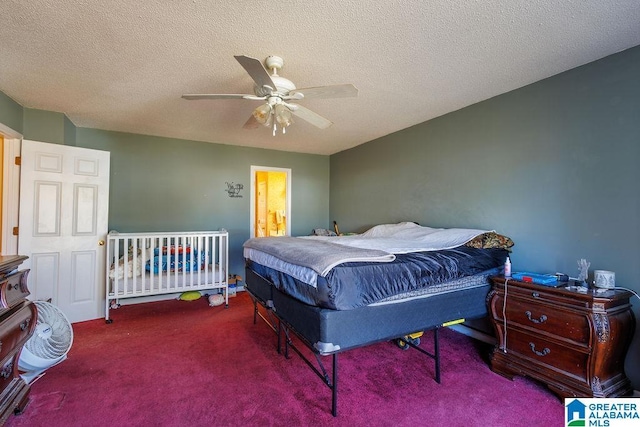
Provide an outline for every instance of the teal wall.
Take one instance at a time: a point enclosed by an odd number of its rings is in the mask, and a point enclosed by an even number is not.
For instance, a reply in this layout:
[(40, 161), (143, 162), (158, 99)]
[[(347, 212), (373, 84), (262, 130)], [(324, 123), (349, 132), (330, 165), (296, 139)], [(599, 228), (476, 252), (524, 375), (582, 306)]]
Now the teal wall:
[[(623, 52), (331, 156), (330, 217), (339, 223), (341, 231), (361, 231), (374, 224), (410, 220), (431, 226), (494, 229), (511, 237), (516, 243), (512, 256), (513, 270), (530, 270), (544, 272), (565, 272), (576, 277), (578, 260), (584, 258), (591, 262), (591, 269), (615, 270), (617, 284), (640, 292), (640, 165), (640, 46)], [(625, 365), (636, 389), (640, 389), (640, 353), (640, 330), (639, 326)], [(632, 300), (636, 317), (640, 318), (640, 298)]]
[(64, 128), (64, 145), (72, 146), (76, 146), (76, 127), (65, 115), (63, 124)]
[(24, 130), (23, 135), (25, 139), (58, 144), (65, 144), (65, 131), (68, 126), (65, 126), (66, 116), (62, 113), (53, 112), (41, 110), (24, 108)]
[(23, 118), (24, 110), (22, 106), (6, 95), (2, 92), (0, 92), (0, 123), (8, 127), (21, 134), (23, 133)]
[[(111, 151), (111, 168), (109, 222), (110, 229), (123, 232), (164, 231), (187, 231), (227, 229), (230, 236), (231, 273), (244, 275), (242, 244), (249, 238), (251, 166), (290, 168), (292, 181), (291, 231), (293, 235), (308, 235), (313, 228), (326, 227), (329, 222), (329, 157), (182, 140), (81, 128), (76, 129), (76, 146)], [(244, 185), (240, 198), (228, 197), (226, 182)]]

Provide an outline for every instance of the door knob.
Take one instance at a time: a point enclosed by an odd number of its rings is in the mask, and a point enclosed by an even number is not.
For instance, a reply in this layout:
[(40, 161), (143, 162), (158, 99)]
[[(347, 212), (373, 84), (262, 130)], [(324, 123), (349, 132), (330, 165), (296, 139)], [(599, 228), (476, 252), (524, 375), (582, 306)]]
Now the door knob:
[(103, 246), (105, 245), (105, 241), (103, 240), (99, 240), (98, 243), (99, 246)]

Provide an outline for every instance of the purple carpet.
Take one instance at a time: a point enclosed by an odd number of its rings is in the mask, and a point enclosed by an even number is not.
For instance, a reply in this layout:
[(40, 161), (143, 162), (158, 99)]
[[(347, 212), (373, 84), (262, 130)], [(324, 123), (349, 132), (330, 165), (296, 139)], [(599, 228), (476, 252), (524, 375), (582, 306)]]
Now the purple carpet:
[[(513, 382), (493, 373), (487, 365), (489, 346), (447, 329), (441, 331), (442, 385), (434, 382), (434, 361), (415, 350), (403, 350), (387, 342), (345, 352), (339, 356), (339, 385), (338, 418), (331, 416), (331, 391), (294, 352), (288, 360), (276, 352), (276, 335), (261, 321), (253, 325), (253, 305), (247, 293), (239, 293), (226, 310), (223, 306), (209, 307), (205, 298), (189, 302), (175, 300), (126, 306), (112, 312), (113, 324), (98, 320), (74, 324), (75, 341), (67, 360), (48, 370), (44, 376), (32, 384), (31, 400), (24, 413), (8, 419), (7, 426), (236, 426), (259, 425), (294, 426), (312, 425), (359, 426), (470, 426), (561, 425), (564, 421), (564, 405), (560, 399), (536, 382), (518, 376)], [(431, 332), (422, 337), (421, 347), (432, 351)], [(331, 357), (322, 357), (329, 370)]]

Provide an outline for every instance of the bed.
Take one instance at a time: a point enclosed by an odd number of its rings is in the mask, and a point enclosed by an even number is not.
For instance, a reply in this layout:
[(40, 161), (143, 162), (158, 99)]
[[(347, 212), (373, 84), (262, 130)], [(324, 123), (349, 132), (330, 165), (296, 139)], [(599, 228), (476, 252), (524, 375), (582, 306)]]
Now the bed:
[[(506, 237), (488, 230), (440, 229), (420, 226), (414, 223), (381, 224), (360, 235), (340, 237), (289, 237), (249, 239), (244, 245), (246, 268), (245, 288), (254, 300), (254, 323), (261, 317), (277, 334), (277, 350), (288, 356), (289, 349), (295, 350), (332, 391), (331, 413), (337, 417), (337, 402), (338, 356), (341, 352), (383, 341), (393, 340), (416, 349), (435, 360), (435, 380), (440, 383), (438, 328), (467, 319), (483, 317), (487, 314), (486, 298), (490, 288), (489, 277), (499, 273), (513, 242)], [(427, 351), (420, 347), (419, 332), (434, 329), (433, 351)], [(315, 361), (305, 356), (292, 339), (293, 335), (312, 351)], [(325, 368), (321, 355), (331, 357), (332, 369)]]
[(145, 301), (141, 297), (209, 291), (223, 293), (225, 307), (228, 307), (228, 233), (224, 231), (135, 233), (120, 233), (112, 231), (107, 236), (106, 300), (105, 321), (111, 324), (110, 310), (119, 306), (121, 300), (126, 299), (130, 302)]

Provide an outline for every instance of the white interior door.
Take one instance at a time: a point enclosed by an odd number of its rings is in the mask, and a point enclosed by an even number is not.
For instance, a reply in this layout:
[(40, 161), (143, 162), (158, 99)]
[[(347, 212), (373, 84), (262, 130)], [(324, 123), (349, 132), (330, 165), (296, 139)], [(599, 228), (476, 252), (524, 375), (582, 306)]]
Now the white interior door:
[(18, 253), (30, 257), (22, 266), (31, 269), (28, 284), (33, 300), (50, 300), (65, 313), (71, 322), (75, 322), (104, 317), (105, 245), (108, 223), (108, 205), (110, 152), (24, 140), (22, 140)]

